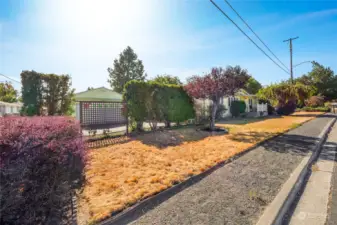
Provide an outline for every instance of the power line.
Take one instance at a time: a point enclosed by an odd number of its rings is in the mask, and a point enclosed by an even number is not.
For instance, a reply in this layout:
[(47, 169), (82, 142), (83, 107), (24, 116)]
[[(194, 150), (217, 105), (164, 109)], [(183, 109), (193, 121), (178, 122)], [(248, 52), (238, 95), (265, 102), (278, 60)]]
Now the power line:
[(18, 81), (5, 75), (0, 73), (0, 76), (2, 76), (13, 81), (17, 82), (18, 83), (22, 83)]
[(237, 15), (242, 21), (253, 33), (260, 41), (269, 51), (285, 68), (289, 71), (288, 67), (277, 57), (267, 45), (254, 31), (249, 25), (241, 16), (233, 7), (227, 0), (224, 0), (229, 6)]
[(227, 14), (215, 3), (214, 4), (213, 0), (210, 0), (213, 5), (228, 19), (245, 35), (256, 47), (272, 61), (281, 69), (288, 74), (290, 73), (287, 71), (277, 63), (262, 49), (243, 31)]

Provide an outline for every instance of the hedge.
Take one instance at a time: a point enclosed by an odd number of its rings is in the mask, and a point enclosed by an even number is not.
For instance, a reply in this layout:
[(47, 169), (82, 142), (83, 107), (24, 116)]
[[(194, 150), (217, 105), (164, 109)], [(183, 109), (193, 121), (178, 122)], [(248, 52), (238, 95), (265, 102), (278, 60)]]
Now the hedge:
[(233, 117), (238, 117), (241, 113), (245, 113), (246, 109), (246, 105), (244, 101), (232, 101), (230, 107), (230, 112)]
[(1, 170), (0, 175), (0, 224), (61, 224), (69, 213), (70, 194), (75, 189), (80, 187), (84, 180), (83, 170), (85, 165), (86, 159), (84, 145), (79, 124), (75, 120), (65, 117), (5, 117), (0, 119), (0, 166)]
[(128, 111), (128, 116), (139, 123), (147, 121), (153, 124), (159, 122), (164, 122), (169, 125), (170, 122), (174, 122), (178, 123), (193, 118), (195, 114), (192, 99), (187, 94), (181, 86), (160, 84), (152, 81), (147, 82), (134, 80), (128, 82), (125, 87), (123, 98), (127, 105)]

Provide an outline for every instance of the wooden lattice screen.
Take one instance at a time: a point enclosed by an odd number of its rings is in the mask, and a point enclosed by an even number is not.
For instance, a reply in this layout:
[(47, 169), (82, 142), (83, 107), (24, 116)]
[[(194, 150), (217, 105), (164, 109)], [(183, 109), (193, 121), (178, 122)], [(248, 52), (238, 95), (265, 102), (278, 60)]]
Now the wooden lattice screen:
[(80, 102), (80, 120), (82, 128), (95, 129), (102, 129), (109, 128), (126, 125), (127, 123), (127, 118), (123, 114), (124, 103), (120, 102), (105, 102), (92, 101), (88, 102)]

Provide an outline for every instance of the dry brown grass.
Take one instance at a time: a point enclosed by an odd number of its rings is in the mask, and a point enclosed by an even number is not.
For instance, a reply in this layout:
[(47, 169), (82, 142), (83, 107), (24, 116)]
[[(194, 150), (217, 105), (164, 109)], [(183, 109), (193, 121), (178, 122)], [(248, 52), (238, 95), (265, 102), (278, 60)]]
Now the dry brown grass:
[[(142, 135), (130, 140), (126, 143), (116, 144), (111, 146), (90, 151), (90, 163), (85, 170), (88, 181), (80, 197), (79, 205), (80, 215), (87, 214), (87, 222), (98, 221), (110, 216), (112, 212), (126, 208), (140, 200), (166, 189), (171, 186), (184, 180), (193, 175), (198, 174), (238, 153), (243, 151), (261, 141), (286, 131), (296, 124), (301, 124), (319, 114), (306, 112), (304, 117), (289, 116), (264, 120), (240, 125), (224, 124), (218, 125), (230, 128), (229, 135), (210, 136), (205, 132), (191, 128), (187, 128)], [(299, 116), (303, 113), (295, 113)]]

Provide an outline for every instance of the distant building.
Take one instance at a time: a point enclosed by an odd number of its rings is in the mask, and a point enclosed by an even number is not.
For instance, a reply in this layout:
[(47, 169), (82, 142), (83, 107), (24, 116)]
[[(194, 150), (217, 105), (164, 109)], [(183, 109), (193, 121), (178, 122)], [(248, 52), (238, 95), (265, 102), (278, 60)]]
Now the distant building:
[(19, 102), (12, 103), (4, 102), (0, 101), (0, 116), (9, 115), (19, 115), (23, 104)]

